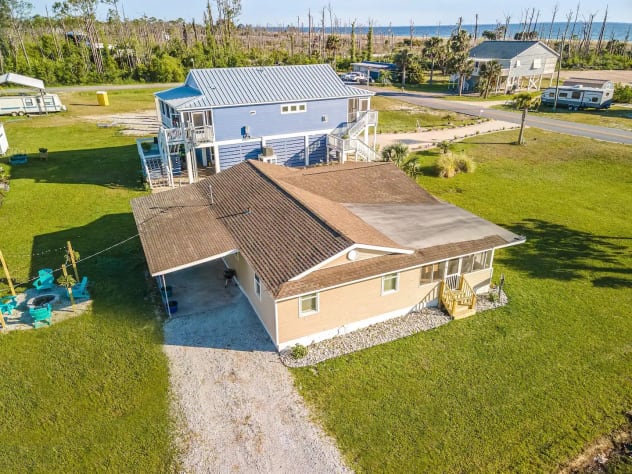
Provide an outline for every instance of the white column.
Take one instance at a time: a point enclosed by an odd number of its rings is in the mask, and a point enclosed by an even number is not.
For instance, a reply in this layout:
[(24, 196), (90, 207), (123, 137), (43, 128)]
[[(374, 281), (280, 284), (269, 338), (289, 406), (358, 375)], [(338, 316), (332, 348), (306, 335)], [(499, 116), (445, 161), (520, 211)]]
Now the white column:
[(191, 185), (194, 181), (193, 168), (195, 157), (195, 148), (191, 147), (186, 154), (187, 165), (187, 169), (188, 181)]
[(305, 155), (305, 165), (306, 167), (309, 166), (309, 135), (305, 135), (304, 139)]
[(215, 162), (215, 173), (219, 173), (220, 171), (220, 163), (219, 146), (217, 145), (213, 145), (213, 151)]

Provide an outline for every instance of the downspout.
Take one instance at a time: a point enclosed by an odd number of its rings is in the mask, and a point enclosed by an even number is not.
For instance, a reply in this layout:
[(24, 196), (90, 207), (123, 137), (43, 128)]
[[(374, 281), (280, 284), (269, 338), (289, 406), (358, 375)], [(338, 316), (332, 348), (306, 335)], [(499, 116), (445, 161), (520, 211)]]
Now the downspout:
[(168, 317), (171, 318), (171, 314), (170, 310), (169, 301), (168, 297), (167, 292), (166, 282), (164, 274), (162, 276), (161, 274), (162, 284), (162, 288), (164, 295), (164, 299), (167, 311)]

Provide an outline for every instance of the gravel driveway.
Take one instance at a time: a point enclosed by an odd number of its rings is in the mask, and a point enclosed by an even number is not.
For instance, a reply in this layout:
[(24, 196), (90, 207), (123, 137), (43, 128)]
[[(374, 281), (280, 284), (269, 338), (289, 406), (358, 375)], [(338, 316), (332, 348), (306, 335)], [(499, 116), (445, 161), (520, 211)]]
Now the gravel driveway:
[[(184, 472), (324, 473), (348, 472), (333, 441), (309, 419), (309, 413), (295, 389), (289, 372), (281, 363), (275, 349), (246, 299), (235, 285), (225, 290), (221, 276), (221, 266), (210, 264), (183, 271), (167, 283), (173, 286), (175, 296), (202, 294), (215, 304), (199, 304), (207, 311), (181, 311), (165, 324), (165, 351), (170, 361), (172, 391), (182, 426), (180, 439), (183, 450), (182, 468)], [(196, 306), (189, 303), (180, 307), (192, 309)], [(204, 292), (192, 286), (204, 284)]]

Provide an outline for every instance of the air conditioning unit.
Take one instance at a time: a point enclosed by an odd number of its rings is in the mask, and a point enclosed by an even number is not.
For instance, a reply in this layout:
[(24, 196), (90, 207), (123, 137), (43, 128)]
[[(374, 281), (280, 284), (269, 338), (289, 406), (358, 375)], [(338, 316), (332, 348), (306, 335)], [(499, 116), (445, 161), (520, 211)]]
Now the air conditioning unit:
[(265, 156), (261, 154), (259, 156), (259, 160), (265, 163), (270, 163), (275, 164), (277, 163), (277, 159), (276, 155), (273, 154), (272, 156)]
[(262, 146), (262, 151), (261, 155), (264, 157), (271, 157), (275, 155), (273, 148), (268, 146), (264, 146), (263, 148)]

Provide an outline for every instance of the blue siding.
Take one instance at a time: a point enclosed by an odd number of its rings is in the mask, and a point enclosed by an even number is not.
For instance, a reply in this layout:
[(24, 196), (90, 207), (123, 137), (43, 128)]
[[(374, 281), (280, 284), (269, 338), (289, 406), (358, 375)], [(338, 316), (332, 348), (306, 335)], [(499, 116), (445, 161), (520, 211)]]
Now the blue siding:
[(258, 159), (258, 156), (261, 152), (260, 142), (251, 142), (249, 143), (241, 143), (230, 145), (223, 145), (219, 147), (219, 155), (220, 171), (225, 170), (247, 159)]
[[(348, 98), (305, 102), (307, 106), (307, 112), (282, 114), (280, 103), (213, 109), (213, 116), (216, 141), (231, 140), (242, 138), (241, 132), (243, 127), (248, 126), (250, 137), (261, 137), (285, 134), (299, 133), (336, 128), (340, 124), (346, 122), (347, 116)], [(323, 122), (323, 115), (327, 121)]]
[(326, 134), (321, 136), (316, 136), (310, 137), (309, 142), (309, 164), (312, 165), (319, 163), (325, 162), (327, 153), (326, 140)]
[(266, 145), (272, 147), (277, 157), (277, 164), (289, 166), (305, 166), (305, 141), (304, 137), (300, 136), (298, 137), (270, 140), (266, 140)]

